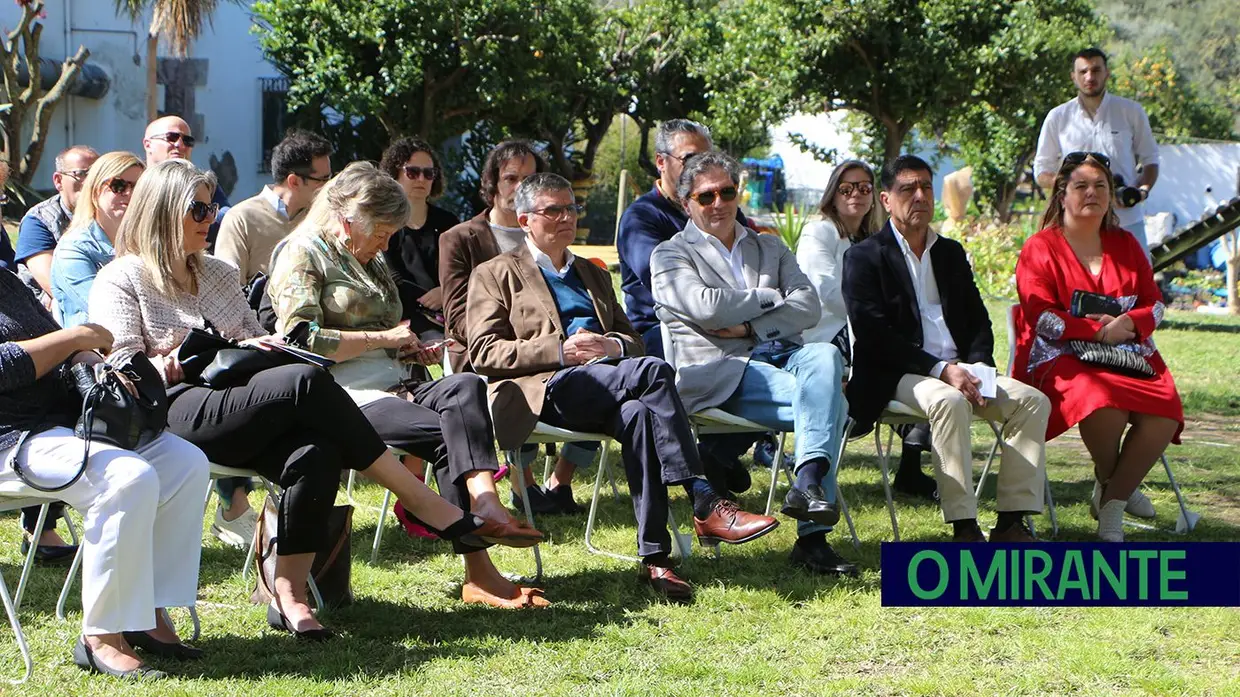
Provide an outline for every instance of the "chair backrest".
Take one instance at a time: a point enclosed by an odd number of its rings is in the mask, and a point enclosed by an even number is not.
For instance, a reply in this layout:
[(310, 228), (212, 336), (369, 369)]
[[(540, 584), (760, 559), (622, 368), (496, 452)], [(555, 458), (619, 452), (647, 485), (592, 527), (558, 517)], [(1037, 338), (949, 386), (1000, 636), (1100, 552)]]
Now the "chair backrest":
[(1016, 349), (1016, 315), (1020, 308), (1020, 304), (1015, 304), (1008, 307), (1006, 314), (1008, 338), (1008, 362), (1006, 371), (1006, 375), (1010, 377), (1013, 376), (1014, 365)]

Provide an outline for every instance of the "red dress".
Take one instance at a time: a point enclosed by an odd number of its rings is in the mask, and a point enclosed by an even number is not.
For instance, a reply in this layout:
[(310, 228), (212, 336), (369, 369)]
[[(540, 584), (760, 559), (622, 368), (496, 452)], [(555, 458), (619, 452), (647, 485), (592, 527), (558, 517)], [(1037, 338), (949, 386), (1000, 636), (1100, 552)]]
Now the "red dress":
[[(1057, 226), (1042, 230), (1028, 239), (1021, 250), (1016, 272), (1020, 305), (1015, 322), (1017, 337), (1013, 377), (1034, 386), (1047, 395), (1053, 407), (1046, 436), (1048, 441), (1073, 427), (1096, 410), (1106, 407), (1165, 417), (1180, 423), (1173, 440), (1177, 444), (1184, 424), (1183, 407), (1170, 372), (1155, 347), (1151, 335), (1162, 320), (1165, 309), (1149, 263), (1134, 237), (1119, 227), (1102, 231), (1102, 268), (1096, 277), (1080, 262)], [(1080, 362), (1067, 345), (1068, 340), (1092, 340), (1101, 326), (1097, 321), (1072, 316), (1069, 310), (1073, 292), (1079, 289), (1118, 298), (1135, 325), (1136, 341), (1127, 346), (1143, 354), (1157, 373), (1153, 378), (1132, 377)]]

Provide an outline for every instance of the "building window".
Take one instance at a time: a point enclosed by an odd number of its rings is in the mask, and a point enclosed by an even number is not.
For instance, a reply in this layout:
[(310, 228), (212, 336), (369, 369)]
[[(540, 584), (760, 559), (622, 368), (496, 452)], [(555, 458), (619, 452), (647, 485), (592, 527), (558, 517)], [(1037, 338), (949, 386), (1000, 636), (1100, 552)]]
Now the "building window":
[(282, 140), (291, 120), (287, 109), (289, 84), (288, 78), (260, 78), (262, 119), (262, 151), (260, 159), (260, 172), (265, 173), (270, 172), (270, 162), (273, 149)]

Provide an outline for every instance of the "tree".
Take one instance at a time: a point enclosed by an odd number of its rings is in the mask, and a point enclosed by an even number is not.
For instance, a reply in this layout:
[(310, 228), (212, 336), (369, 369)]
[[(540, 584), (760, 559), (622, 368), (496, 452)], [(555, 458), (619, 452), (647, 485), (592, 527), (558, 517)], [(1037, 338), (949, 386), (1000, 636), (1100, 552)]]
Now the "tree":
[(158, 117), (157, 96), (158, 43), (162, 37), (174, 55), (180, 57), (186, 56), (192, 43), (211, 22), (212, 15), (220, 0), (114, 0), (117, 12), (128, 15), (135, 22), (142, 18), (148, 10), (152, 12), (152, 20), (148, 31), (146, 65), (147, 97), (146, 106), (148, 122)]
[(1151, 128), (1161, 136), (1160, 140), (1175, 142), (1193, 138), (1230, 139), (1233, 135), (1233, 116), (1225, 106), (1207, 97), (1184, 76), (1169, 47), (1165, 42), (1161, 42), (1135, 56), (1117, 56), (1111, 61), (1114, 65), (1113, 91), (1139, 102), (1146, 110), (1151, 122)]
[[(44, 15), (44, 0), (17, 0), (23, 11), (17, 26), (5, 35), (0, 50), (0, 68), (3, 72), (4, 87), (8, 102), (3, 124), (4, 147), (12, 178), (18, 183), (28, 186), (33, 178), (46, 145), (46, 135), (56, 107), (65, 96), (91, 53), (81, 45), (75, 54), (63, 61), (59, 77), (50, 89), (44, 90), (39, 45), (44, 25), (39, 21)], [(33, 122), (29, 138), (24, 149), (20, 145), (23, 130), (33, 110)], [(19, 73), (23, 68), (28, 84), (23, 88), (19, 83)]]

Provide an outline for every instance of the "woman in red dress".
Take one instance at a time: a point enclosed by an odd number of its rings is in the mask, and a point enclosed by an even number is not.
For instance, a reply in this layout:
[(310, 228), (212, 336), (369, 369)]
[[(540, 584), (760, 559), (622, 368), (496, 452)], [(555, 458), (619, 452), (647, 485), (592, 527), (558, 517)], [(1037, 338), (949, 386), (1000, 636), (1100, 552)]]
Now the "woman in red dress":
[[(1050, 399), (1053, 410), (1046, 437), (1048, 441), (1076, 425), (1094, 462), (1096, 483), (1093, 505), (1099, 520), (1098, 535), (1105, 541), (1123, 541), (1123, 513), (1146, 475), (1170, 442), (1178, 443), (1184, 420), (1182, 404), (1169, 370), (1154, 346), (1152, 334), (1163, 318), (1164, 306), (1147, 259), (1135, 238), (1119, 227), (1112, 207), (1113, 182), (1107, 157), (1096, 153), (1070, 153), (1058, 173), (1041, 231), (1025, 241), (1017, 266), (1017, 283), (1020, 300), (1014, 376), (1043, 391)], [(1073, 340), (1110, 344), (1136, 352), (1145, 358), (1156, 373), (1152, 378), (1134, 377), (1079, 360), (1068, 343)], [(1116, 298), (1123, 311), (1117, 316), (1093, 314), (1078, 318), (1070, 312), (1072, 296), (1077, 289)]]

